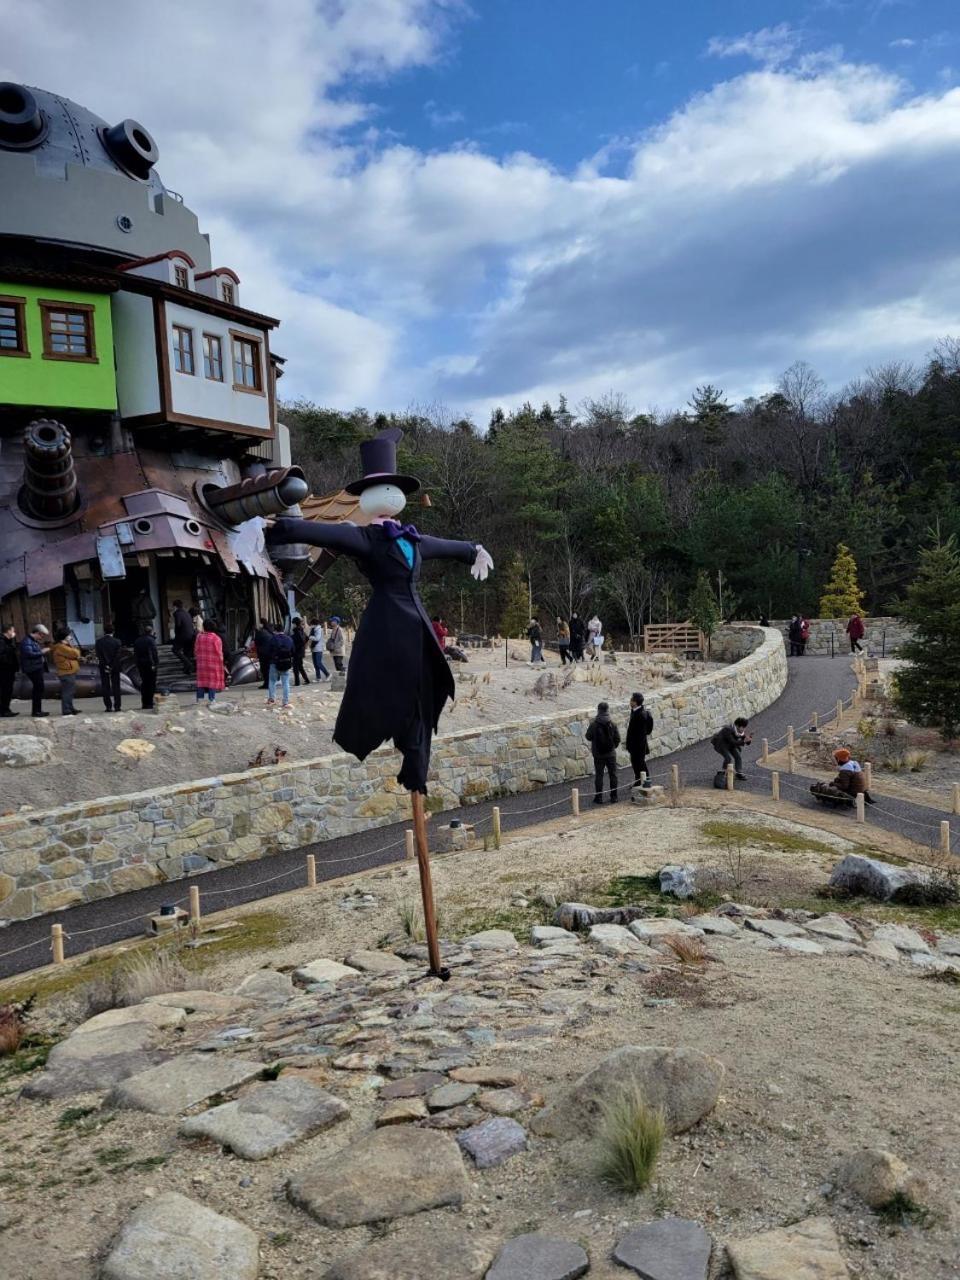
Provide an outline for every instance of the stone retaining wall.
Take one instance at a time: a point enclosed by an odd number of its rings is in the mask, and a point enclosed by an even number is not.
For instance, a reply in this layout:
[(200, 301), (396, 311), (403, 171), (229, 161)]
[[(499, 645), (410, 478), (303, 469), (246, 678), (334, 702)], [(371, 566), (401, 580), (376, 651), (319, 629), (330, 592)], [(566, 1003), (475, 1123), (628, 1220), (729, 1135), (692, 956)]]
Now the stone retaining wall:
[[(0, 920), (22, 919), (141, 887), (408, 819), (409, 799), (396, 782), (397, 755), (385, 747), (360, 764), (343, 753), (70, 806), (0, 819)], [(430, 808), (440, 810), (582, 777), (589, 769), (589, 749), (584, 733), (592, 707), (441, 735), (434, 746)], [(738, 714), (753, 715), (772, 703), (786, 686), (787, 666), (781, 635), (771, 629), (728, 627), (717, 638), (734, 664), (652, 692), (647, 701), (655, 719), (653, 754), (664, 755), (701, 740)], [(622, 726), (628, 709), (622, 704), (613, 709)]]
[[(866, 636), (861, 643), (866, 654), (878, 657), (895, 655), (903, 643), (912, 636), (912, 629), (898, 617), (865, 617)], [(845, 631), (847, 620), (819, 619), (810, 619), (810, 637), (806, 650), (807, 654), (831, 655), (831, 635), (833, 638), (833, 653), (838, 656), (849, 654), (849, 641)], [(786, 640), (791, 620), (771, 620), (771, 626), (781, 631)]]

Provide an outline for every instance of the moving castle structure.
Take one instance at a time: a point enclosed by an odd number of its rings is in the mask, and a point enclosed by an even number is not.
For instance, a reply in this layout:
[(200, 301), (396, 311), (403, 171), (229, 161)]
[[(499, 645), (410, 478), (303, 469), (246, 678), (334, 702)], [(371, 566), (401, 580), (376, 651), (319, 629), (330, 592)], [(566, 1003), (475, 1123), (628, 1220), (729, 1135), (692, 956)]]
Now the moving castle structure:
[[(277, 321), (245, 306), (239, 277), (230, 266), (214, 266), (209, 242), (181, 196), (165, 187), (156, 171), (157, 145), (144, 127), (129, 118), (113, 126), (60, 95), (4, 82), (0, 86), (0, 620), (13, 622), (21, 635), (34, 623), (66, 622), (82, 645), (92, 644), (109, 617), (125, 642), (135, 637), (137, 620), (151, 615), (161, 643), (169, 639), (173, 599), (195, 604), (225, 624), (228, 651), (239, 652), (259, 616), (285, 613), (291, 585), (309, 565), (305, 548), (264, 546), (261, 517), (295, 509), (309, 491), (301, 470), (291, 464), (288, 433), (276, 418), (276, 387), (283, 361), (270, 347)], [(332, 498), (324, 517), (341, 514)]]

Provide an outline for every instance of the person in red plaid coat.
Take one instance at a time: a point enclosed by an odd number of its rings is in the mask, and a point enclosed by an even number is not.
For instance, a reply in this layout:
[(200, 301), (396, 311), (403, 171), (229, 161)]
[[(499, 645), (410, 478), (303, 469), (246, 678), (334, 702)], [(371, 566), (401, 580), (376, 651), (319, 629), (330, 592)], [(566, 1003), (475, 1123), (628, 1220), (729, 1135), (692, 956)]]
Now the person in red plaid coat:
[(199, 703), (206, 694), (210, 703), (215, 701), (216, 693), (225, 689), (224, 659), (221, 638), (214, 629), (214, 622), (208, 618), (203, 624), (203, 629), (196, 637), (194, 649), (194, 658), (196, 670), (196, 698)]

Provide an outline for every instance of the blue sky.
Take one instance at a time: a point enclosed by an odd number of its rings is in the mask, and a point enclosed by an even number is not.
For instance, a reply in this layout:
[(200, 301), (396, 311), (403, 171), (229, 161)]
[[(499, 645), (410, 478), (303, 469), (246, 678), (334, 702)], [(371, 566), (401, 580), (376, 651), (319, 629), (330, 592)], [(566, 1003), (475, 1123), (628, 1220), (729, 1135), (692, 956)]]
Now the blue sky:
[(159, 139), (161, 176), (197, 211), (221, 261), (240, 272), (245, 302), (282, 318), (278, 346), (289, 359), (284, 391), (338, 407), (398, 408), (437, 405), (484, 420), (493, 405), (566, 396), (571, 403), (617, 391), (639, 410), (681, 407), (701, 381), (717, 383), (734, 400), (769, 390), (792, 362), (806, 359), (834, 390), (891, 360), (921, 361), (938, 337), (960, 331), (960, 256), (954, 211), (960, 200), (960, 24), (947, 0), (811, 0), (807, 3), (678, 0), (383, 0), (284, 0), (282, 23), (260, 0), (167, 0), (162, 24), (152, 2), (0, 1), (0, 74), (62, 92), (108, 118), (138, 117)]

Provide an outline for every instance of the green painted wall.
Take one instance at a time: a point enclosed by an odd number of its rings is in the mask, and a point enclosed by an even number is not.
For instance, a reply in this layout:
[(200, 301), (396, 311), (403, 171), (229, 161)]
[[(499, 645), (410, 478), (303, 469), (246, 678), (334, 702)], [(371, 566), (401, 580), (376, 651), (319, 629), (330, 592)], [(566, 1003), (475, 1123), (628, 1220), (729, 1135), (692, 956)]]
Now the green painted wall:
[[(26, 320), (29, 358), (0, 355), (0, 404), (26, 405), (32, 408), (57, 407), (113, 410), (117, 405), (115, 365), (110, 295), (19, 284), (9, 284), (0, 279), (0, 295), (26, 298)], [(37, 299), (82, 303), (94, 306), (93, 322), (97, 363), (91, 363), (43, 358), (43, 341), (40, 310)]]

